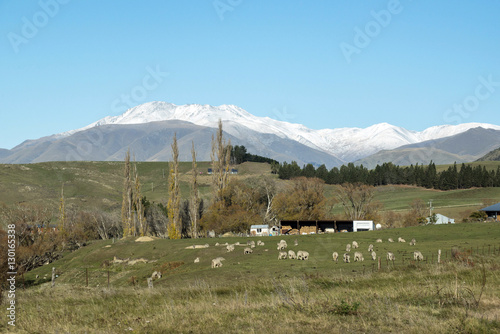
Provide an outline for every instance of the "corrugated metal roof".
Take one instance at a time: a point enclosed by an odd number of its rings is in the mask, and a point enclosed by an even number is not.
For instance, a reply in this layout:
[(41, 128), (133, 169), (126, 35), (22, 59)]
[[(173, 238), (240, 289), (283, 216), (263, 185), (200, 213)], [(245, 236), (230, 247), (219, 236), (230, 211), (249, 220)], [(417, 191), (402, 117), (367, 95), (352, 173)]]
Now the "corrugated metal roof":
[(255, 229), (259, 228), (262, 229), (268, 229), (269, 227), (269, 225), (251, 225), (251, 229)]
[(500, 212), (500, 203), (499, 203), (492, 205), (485, 208), (480, 209), (480, 211), (495, 211)]

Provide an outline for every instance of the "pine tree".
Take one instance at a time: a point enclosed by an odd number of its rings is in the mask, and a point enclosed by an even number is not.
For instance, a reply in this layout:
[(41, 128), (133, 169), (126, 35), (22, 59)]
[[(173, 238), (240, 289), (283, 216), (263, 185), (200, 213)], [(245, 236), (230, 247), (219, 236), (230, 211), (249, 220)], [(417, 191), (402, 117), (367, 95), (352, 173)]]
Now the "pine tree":
[(198, 174), (196, 160), (196, 154), (194, 144), (192, 141), (192, 182), (190, 210), (191, 230), (191, 234), (192, 238), (198, 238), (199, 211), (200, 201), (198, 186), (197, 175)]
[(169, 184), (169, 200), (167, 206), (169, 220), (169, 224), (167, 228), (169, 237), (171, 239), (181, 239), (181, 234), (180, 205), (180, 189), (179, 182), (178, 159), (179, 152), (177, 143), (176, 134), (174, 134), (173, 142), (171, 146), (172, 148), (172, 156), (173, 160), (170, 167)]

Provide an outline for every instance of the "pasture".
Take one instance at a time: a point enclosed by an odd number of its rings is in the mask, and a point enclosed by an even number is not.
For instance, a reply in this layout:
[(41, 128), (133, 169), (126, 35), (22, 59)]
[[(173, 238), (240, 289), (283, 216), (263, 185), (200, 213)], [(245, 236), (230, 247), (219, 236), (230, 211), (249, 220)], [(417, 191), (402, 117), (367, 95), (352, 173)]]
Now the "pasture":
[[(211, 333), (216, 332), (245, 333), (302, 333), (323, 332), (334, 333), (357, 332), (384, 333), (389, 332), (428, 333), (469, 332), (500, 332), (500, 223), (482, 223), (416, 227), (364, 232), (298, 236), (167, 240), (158, 239), (148, 242), (137, 242), (133, 239), (98, 241), (67, 255), (60, 260), (27, 273), (24, 278), (25, 289), (18, 289), (17, 300), (19, 307), (17, 329), (26, 332), (120, 332), (127, 331), (155, 333)], [(354, 263), (332, 262), (332, 251), (344, 254), (346, 244), (356, 240), (366, 260)], [(287, 240), (288, 249), (309, 251), (310, 256), (308, 261), (279, 260), (276, 244), (280, 239)], [(247, 240), (262, 240), (266, 245), (254, 247), (252, 255), (243, 254), (244, 246), (235, 246), (235, 251), (228, 253), (225, 247), (214, 244), (239, 243), (246, 245)], [(375, 252), (382, 257), (380, 272), (367, 252), (368, 244), (373, 244)], [(154, 282), (154, 289), (148, 289), (146, 280), (154, 270), (161, 270), (163, 276)], [(115, 258), (144, 259), (136, 264), (109, 263)], [(211, 269), (211, 259), (220, 256), (226, 258), (221, 268)], [(55, 266), (58, 277), (54, 288), (50, 287), (51, 266)], [(413, 250), (420, 250), (426, 259), (419, 263), (413, 261)], [(386, 263), (386, 251), (394, 252), (397, 260), (393, 263)], [(458, 260), (451, 258), (451, 250), (456, 246), (462, 253)], [(441, 264), (436, 264), (438, 248), (442, 250)], [(209, 248), (186, 248), (209, 243)], [(413, 237), (418, 242), (414, 247), (408, 244)], [(397, 243), (398, 236), (406, 239), (406, 243)], [(193, 263), (198, 256), (201, 262)], [(383, 243), (375, 242), (379, 237)]]

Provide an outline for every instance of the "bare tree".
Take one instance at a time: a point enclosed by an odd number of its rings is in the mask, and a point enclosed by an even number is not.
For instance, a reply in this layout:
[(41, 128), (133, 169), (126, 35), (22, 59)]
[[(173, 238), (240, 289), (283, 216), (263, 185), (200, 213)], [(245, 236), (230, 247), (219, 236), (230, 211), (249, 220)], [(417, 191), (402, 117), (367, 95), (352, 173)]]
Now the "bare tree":
[(144, 207), (142, 203), (141, 186), (137, 169), (137, 163), (135, 163), (134, 166), (135, 189), (134, 194), (134, 206), (136, 210), (136, 214), (135, 216), (137, 223), (133, 225), (138, 226), (139, 230), (139, 235), (144, 236), (147, 232), (147, 226), (144, 211)]
[(130, 164), (130, 151), (128, 149), (125, 157), (124, 176), (123, 196), (122, 205), (121, 217), (123, 229), (123, 236), (126, 237), (131, 235), (135, 235), (135, 228), (131, 225), (133, 225), (132, 212), (133, 199), (132, 192), (132, 186)]
[(374, 193), (373, 191), (373, 187), (369, 186), (359, 183), (343, 183), (338, 189), (337, 197), (344, 209), (347, 218), (354, 220), (359, 219), (364, 219), (367, 214), (369, 210), (369, 206), (373, 198)]
[(167, 205), (169, 220), (169, 224), (167, 229), (168, 233), (170, 239), (181, 239), (181, 231), (180, 206), (180, 192), (178, 162), (178, 157), (179, 153), (178, 148), (176, 134), (174, 134), (172, 146), (172, 156), (173, 160), (171, 164), (169, 179), (169, 200)]
[(191, 230), (191, 234), (192, 238), (198, 238), (199, 211), (200, 201), (198, 186), (197, 175), (198, 174), (196, 160), (196, 154), (194, 144), (192, 141), (192, 182), (190, 210)]
[(226, 188), (228, 184), (230, 160), (231, 156), (231, 147), (230, 140), (227, 144), (223, 137), (222, 122), (219, 118), (218, 128), (215, 139), (212, 135), (212, 150), (211, 154), (212, 166), (212, 178), (214, 202), (221, 202), (224, 189)]

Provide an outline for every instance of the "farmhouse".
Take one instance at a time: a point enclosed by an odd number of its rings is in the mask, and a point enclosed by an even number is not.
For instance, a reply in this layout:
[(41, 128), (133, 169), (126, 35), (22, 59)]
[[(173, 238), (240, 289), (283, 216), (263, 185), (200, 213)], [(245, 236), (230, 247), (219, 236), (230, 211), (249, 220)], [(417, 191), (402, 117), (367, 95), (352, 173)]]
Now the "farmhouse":
[(493, 205), (480, 209), (480, 211), (484, 211), (488, 216), (488, 218), (491, 218), (495, 220), (495, 221), (499, 221), (500, 220), (499, 216), (500, 212), (500, 203), (498, 203)]
[(281, 230), (282, 234), (306, 234), (325, 233), (348, 232), (367, 231), (374, 230), (374, 223), (370, 220), (283, 220), (280, 222), (282, 228)]
[[(447, 217), (441, 214), (436, 214), (435, 216), (436, 218), (436, 222), (433, 224), (453, 224), (455, 223), (454, 219)], [(427, 223), (430, 224), (430, 219), (429, 217), (425, 219), (427, 219)]]

